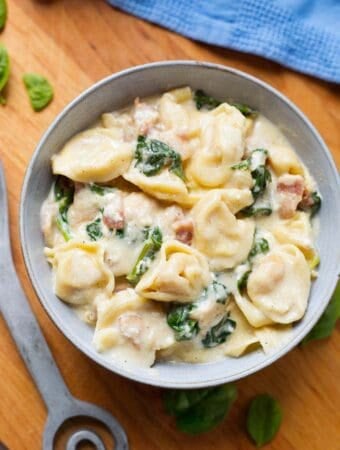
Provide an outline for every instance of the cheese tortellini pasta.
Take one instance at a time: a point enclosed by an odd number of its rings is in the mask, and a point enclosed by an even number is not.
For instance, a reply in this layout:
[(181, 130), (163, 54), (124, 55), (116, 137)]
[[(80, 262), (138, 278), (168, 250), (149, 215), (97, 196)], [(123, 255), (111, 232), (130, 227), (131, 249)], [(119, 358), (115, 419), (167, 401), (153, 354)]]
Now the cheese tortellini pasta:
[(81, 320), (93, 328), (93, 345), (102, 356), (122, 365), (148, 368), (160, 360), (196, 363), (239, 357), (256, 349), (269, 353), (288, 342), (295, 323), (302, 319), (308, 306), (311, 279), (316, 277), (319, 260), (315, 239), (314, 218), (322, 203), (314, 180), (278, 127), (249, 106), (213, 98), (200, 90), (194, 91), (189, 87), (179, 87), (163, 94), (145, 99), (138, 98), (123, 110), (104, 113), (92, 127), (73, 136), (52, 159), (52, 171), (56, 177), (49, 194), (41, 209), (41, 227), (46, 246), (45, 255), (52, 268), (51, 280), (55, 294), (72, 308)]

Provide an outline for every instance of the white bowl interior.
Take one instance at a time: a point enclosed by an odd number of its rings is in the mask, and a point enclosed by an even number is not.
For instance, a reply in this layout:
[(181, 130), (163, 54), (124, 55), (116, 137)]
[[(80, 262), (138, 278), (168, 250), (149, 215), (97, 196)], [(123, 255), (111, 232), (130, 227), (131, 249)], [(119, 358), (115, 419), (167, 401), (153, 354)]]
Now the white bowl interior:
[[(91, 358), (114, 372), (141, 382), (166, 387), (197, 387), (213, 385), (238, 379), (254, 372), (270, 364), (295, 346), (308, 332), (319, 318), (325, 308), (337, 281), (340, 257), (340, 200), (339, 177), (329, 152), (314, 128), (292, 103), (272, 88), (258, 80), (243, 73), (221, 66), (196, 62), (177, 61), (145, 65), (121, 72), (101, 81), (75, 99), (57, 118), (49, 128), (38, 145), (27, 171), (21, 199), (21, 241), (26, 264), (34, 287), (48, 313), (61, 330), (74, 344)], [(302, 321), (295, 325), (291, 341), (270, 355), (257, 351), (238, 358), (227, 358), (218, 362), (194, 365), (190, 364), (158, 363), (151, 369), (130, 369), (107, 359), (95, 351), (91, 343), (93, 334), (92, 328), (81, 322), (71, 309), (54, 295), (52, 290), (51, 271), (43, 254), (44, 241), (40, 230), (39, 215), (40, 207), (50, 188), (52, 180), (50, 165), (51, 156), (58, 151), (70, 137), (92, 124), (102, 113), (118, 109), (132, 102), (134, 98), (160, 93), (168, 89), (189, 84), (194, 89), (200, 88), (219, 99), (232, 100), (248, 104), (258, 110), (280, 127), (316, 180), (324, 200), (319, 217), (321, 231), (316, 242), (321, 258), (319, 277), (313, 284), (307, 311)]]

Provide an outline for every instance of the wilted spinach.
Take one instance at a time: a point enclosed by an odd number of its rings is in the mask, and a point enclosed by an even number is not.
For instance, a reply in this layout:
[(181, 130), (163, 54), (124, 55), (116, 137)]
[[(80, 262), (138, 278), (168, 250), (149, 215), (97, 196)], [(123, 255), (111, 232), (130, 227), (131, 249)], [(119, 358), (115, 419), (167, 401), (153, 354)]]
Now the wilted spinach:
[(103, 196), (108, 192), (112, 192), (114, 191), (114, 187), (102, 186), (95, 183), (92, 183), (88, 185), (90, 190), (98, 195)]
[(142, 275), (148, 270), (152, 261), (161, 247), (163, 238), (162, 233), (159, 227), (155, 227), (153, 228), (148, 228), (146, 232), (146, 240), (141, 252), (131, 272), (127, 276), (128, 281), (133, 284), (137, 284)]
[[(194, 96), (194, 101), (198, 110), (202, 109), (204, 107), (210, 110), (215, 108), (223, 103), (213, 97), (209, 96), (202, 90), (196, 90)], [(258, 113), (247, 105), (239, 103), (229, 103), (236, 108), (246, 117), (252, 116)]]
[(182, 431), (193, 435), (209, 431), (214, 428), (223, 421), (237, 397), (237, 389), (235, 385), (231, 384), (202, 389), (182, 390), (167, 390), (164, 394), (164, 402), (167, 413), (175, 417), (177, 427)]
[(147, 176), (153, 176), (160, 172), (161, 169), (168, 166), (170, 171), (182, 179), (184, 179), (184, 174), (182, 164), (181, 155), (165, 143), (155, 139), (150, 139), (143, 136), (138, 136), (137, 144), (135, 152), (136, 166), (143, 173)]
[(44, 77), (38, 74), (34, 73), (26, 73), (23, 77), (23, 81), (29, 96), (30, 101), (32, 108), (36, 111), (40, 111), (44, 109), (51, 101), (53, 97), (53, 89), (51, 85), (48, 80)]
[(102, 219), (98, 218), (91, 223), (89, 223), (86, 227), (86, 231), (91, 240), (95, 241), (99, 239), (103, 236), (101, 225), (101, 220)]
[(74, 182), (63, 176), (58, 176), (55, 182), (54, 187), (54, 195), (55, 199), (58, 204), (58, 214), (56, 218), (56, 223), (59, 230), (63, 236), (66, 242), (71, 239), (71, 234), (68, 222), (68, 211), (70, 206), (73, 202), (74, 194)]
[(221, 344), (225, 342), (228, 336), (235, 330), (236, 326), (236, 322), (230, 318), (230, 314), (228, 313), (214, 326), (210, 328), (210, 329), (206, 334), (202, 341), (203, 346), (207, 348), (211, 348)]
[(278, 431), (280, 427), (282, 419), (282, 413), (281, 408), (277, 400), (267, 394), (261, 394), (253, 399), (248, 410), (247, 419), (247, 431), (258, 447), (260, 447), (271, 441)]
[(194, 306), (193, 304), (185, 304), (183, 305), (175, 304), (167, 314), (167, 322), (170, 327), (175, 331), (175, 337), (177, 341), (189, 340), (196, 336), (199, 331), (199, 325), (197, 320), (190, 318), (190, 313)]
[(310, 201), (306, 206), (303, 201), (298, 205), (298, 209), (306, 212), (310, 212), (312, 218), (319, 210), (320, 210), (322, 201), (320, 195), (315, 191), (310, 194)]

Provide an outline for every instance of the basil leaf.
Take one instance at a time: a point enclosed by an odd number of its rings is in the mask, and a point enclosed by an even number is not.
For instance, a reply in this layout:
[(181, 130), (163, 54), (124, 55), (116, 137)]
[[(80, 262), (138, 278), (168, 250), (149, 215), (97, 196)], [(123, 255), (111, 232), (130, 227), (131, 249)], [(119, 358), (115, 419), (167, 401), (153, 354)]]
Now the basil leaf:
[(7, 19), (7, 1), (5, 0), (0, 0), (0, 32), (4, 29)]
[(248, 410), (247, 419), (247, 431), (258, 447), (260, 447), (272, 440), (278, 431), (282, 420), (282, 413), (281, 408), (277, 400), (267, 394), (262, 394), (253, 399)]
[(74, 194), (74, 182), (63, 176), (58, 176), (55, 182), (54, 187), (54, 195), (55, 199), (58, 204), (58, 214), (56, 218), (56, 223), (57, 227), (63, 236), (66, 242), (71, 239), (71, 233), (68, 222), (68, 211), (70, 206), (73, 202)]
[(40, 111), (44, 109), (51, 101), (53, 97), (53, 89), (51, 85), (47, 79), (42, 76), (38, 74), (32, 73), (28, 73), (23, 76), (23, 81), (29, 96), (30, 101), (32, 108), (36, 111)]
[(202, 389), (184, 390), (169, 390), (165, 392), (164, 397), (165, 408), (168, 414), (175, 416), (177, 427), (182, 431), (193, 435), (209, 431), (214, 428), (223, 421), (230, 409), (237, 396), (237, 391), (236, 386), (229, 384), (220, 386)]
[(203, 346), (207, 348), (212, 348), (225, 342), (228, 336), (235, 330), (236, 326), (236, 322), (230, 318), (229, 312), (223, 317), (219, 323), (212, 327), (210, 329), (206, 334), (202, 341)]
[(136, 166), (143, 173), (147, 176), (152, 176), (158, 174), (163, 167), (169, 166), (169, 170), (182, 179), (184, 179), (184, 174), (182, 164), (181, 155), (165, 143), (155, 139), (149, 139), (144, 136), (138, 136), (137, 144), (135, 152)]
[(129, 282), (133, 284), (137, 284), (141, 277), (149, 268), (151, 263), (154, 259), (156, 254), (161, 248), (163, 238), (162, 233), (158, 226), (152, 229), (148, 228), (145, 230), (146, 236), (146, 241), (138, 258), (131, 272), (126, 277)]
[(101, 220), (102, 219), (98, 218), (86, 226), (86, 231), (88, 235), (92, 241), (96, 241), (102, 237), (103, 235), (101, 225)]
[(6, 49), (3, 45), (0, 44), (0, 104), (4, 104), (7, 102), (6, 101), (2, 95), (2, 92), (6, 85), (8, 81), (10, 72), (10, 62), (8, 53)]
[(316, 340), (325, 339), (331, 335), (336, 325), (337, 320), (340, 318), (340, 284), (339, 282), (328, 305), (325, 311), (317, 323), (304, 339), (302, 340), (301, 344), (304, 345), (311, 341)]
[(176, 305), (168, 312), (167, 317), (167, 323), (175, 332), (175, 339), (178, 341), (189, 340), (196, 336), (199, 331), (199, 325), (197, 320), (190, 318), (190, 312), (193, 308), (193, 304), (187, 304), (185, 305)]

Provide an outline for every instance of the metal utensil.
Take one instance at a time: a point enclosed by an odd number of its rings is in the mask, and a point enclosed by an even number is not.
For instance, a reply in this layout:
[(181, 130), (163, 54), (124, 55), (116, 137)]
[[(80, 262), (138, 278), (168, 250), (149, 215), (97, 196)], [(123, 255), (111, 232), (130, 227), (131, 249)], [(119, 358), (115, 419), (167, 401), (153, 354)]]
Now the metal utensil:
[[(52, 450), (55, 437), (57, 432), (65, 421), (72, 418), (83, 417), (94, 419), (102, 423), (111, 433), (114, 439), (116, 450), (128, 450), (128, 443), (126, 435), (118, 421), (105, 410), (90, 403), (81, 401), (73, 397), (65, 384), (28, 302), (17, 277), (11, 253), (6, 185), (3, 168), (0, 161), (0, 203), (1, 207), (0, 226), (0, 309), (24, 361), (32, 376), (41, 394), (48, 409), (48, 417), (43, 438), (43, 450)], [(97, 450), (105, 450), (105, 446), (101, 438), (91, 430), (82, 429), (74, 432), (70, 437), (66, 446), (66, 450), (76, 450), (78, 444), (83, 441), (90, 441)]]

